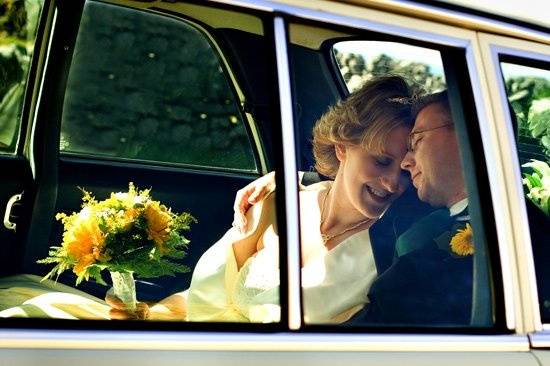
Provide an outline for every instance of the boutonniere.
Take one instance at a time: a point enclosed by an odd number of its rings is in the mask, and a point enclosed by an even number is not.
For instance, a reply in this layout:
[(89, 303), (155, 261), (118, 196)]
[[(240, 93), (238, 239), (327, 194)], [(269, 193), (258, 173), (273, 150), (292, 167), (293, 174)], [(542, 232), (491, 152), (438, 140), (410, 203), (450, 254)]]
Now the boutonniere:
[(474, 255), (473, 231), (469, 223), (466, 223), (466, 227), (463, 229), (458, 229), (455, 235), (451, 239), (450, 243), (451, 251), (457, 255), (462, 256)]

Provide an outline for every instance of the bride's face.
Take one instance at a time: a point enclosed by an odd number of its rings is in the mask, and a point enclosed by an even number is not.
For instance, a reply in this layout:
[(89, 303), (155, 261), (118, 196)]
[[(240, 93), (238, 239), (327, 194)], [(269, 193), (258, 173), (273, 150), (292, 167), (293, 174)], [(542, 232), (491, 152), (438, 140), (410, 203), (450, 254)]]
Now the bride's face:
[(407, 139), (410, 129), (403, 127), (399, 127), (392, 130), (388, 136), (382, 153), (372, 153), (359, 146), (337, 146), (337, 155), (340, 161), (338, 176), (342, 179), (342, 188), (347, 198), (348, 204), (362, 215), (366, 217), (377, 218), (388, 208), (390, 204), (402, 194), (410, 183), (407, 173), (401, 169), (400, 164), (407, 151), (406, 146)]

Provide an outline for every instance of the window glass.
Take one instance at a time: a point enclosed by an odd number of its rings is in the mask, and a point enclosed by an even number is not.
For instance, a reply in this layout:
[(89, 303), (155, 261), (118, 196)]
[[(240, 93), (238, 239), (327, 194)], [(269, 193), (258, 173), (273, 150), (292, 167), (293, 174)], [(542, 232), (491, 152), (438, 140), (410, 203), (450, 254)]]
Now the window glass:
[(26, 86), (36, 37), (36, 32), (43, 3), (43, 0), (26, 0), (24, 1), (5, 1), (0, 4), (0, 152), (14, 153), (16, 147)]
[(60, 147), (61, 151), (88, 155), (187, 164), (197, 166), (227, 168), (248, 171), (257, 171), (249, 135), (227, 72), (220, 57), (206, 35), (190, 23), (136, 11), (96, 4), (88, 4), (83, 16), (75, 48), (65, 97)]
[[(463, 116), (450, 108), (450, 98), (456, 98), (460, 86), (448, 93), (443, 67), (444, 52), (454, 52), (413, 46), (398, 42), (344, 41), (335, 43), (330, 50), (325, 46), (335, 39), (342, 40), (342, 30), (335, 31), (315, 26), (296, 26), (290, 25), (290, 54), (295, 91), (296, 118), (300, 156), (312, 154), (312, 165), (316, 174), (306, 172), (302, 182), (306, 187), (300, 191), (301, 263), (303, 314), (305, 325), (312, 326), (340, 324), (349, 327), (427, 327), (438, 328), (491, 327), (494, 323), (491, 307), (492, 290), (486, 275), (490, 269), (486, 260), (484, 231), (481, 224), (476, 178), (468, 172), (474, 170)], [(343, 96), (337, 94), (342, 76), (351, 94)], [(301, 40), (318, 39), (322, 33), (328, 36), (316, 45)], [(463, 72), (458, 67), (444, 71), (449, 74)], [(475, 126), (475, 112), (467, 115)], [(456, 53), (452, 56), (458, 60), (465, 55)]]
[(548, 265), (550, 258), (550, 247), (548, 243), (548, 233), (547, 229), (550, 222), (550, 170), (549, 166), (550, 158), (550, 68), (533, 67), (513, 62), (501, 62), (501, 68), (505, 83), (506, 91), (511, 108), (514, 130), (523, 179), (536, 271), (538, 286), (539, 302), (542, 318), (545, 323), (550, 322), (550, 287)]
[[(199, 4), (175, 3), (165, 4), (172, 16), (104, 3), (89, 0), (83, 7), (82, 21), (71, 66), (63, 112), (62, 155), (55, 163), (57, 194), (46, 199), (49, 207), (34, 213), (29, 236), (39, 230), (36, 240), (27, 240), (21, 274), (0, 279), (0, 317), (55, 318), (48, 326), (59, 327), (58, 319), (138, 319), (174, 321), (155, 325), (159, 328), (181, 329), (191, 322), (263, 323), (279, 323), (282, 313), (279, 301), (279, 248), (275, 195), (271, 194), (247, 213), (248, 228), (239, 232), (233, 222), (233, 205), (236, 192), (260, 174), (249, 173), (256, 168), (245, 123), (256, 123), (255, 138), (262, 144), (265, 164), (275, 170), (277, 161), (269, 148), (276, 143), (279, 151), (277, 88), (273, 40), (264, 30), (264, 24), (273, 24), (271, 14)], [(247, 105), (246, 120), (242, 117), (224, 65), (216, 54), (225, 56)], [(192, 164), (219, 169), (232, 168), (231, 174), (200, 169), (158, 168), (141, 162), (146, 160)], [(125, 164), (112, 158), (140, 159), (139, 163)], [(65, 19), (58, 18), (58, 28), (67, 29)], [(107, 157), (103, 159), (84, 159), (81, 155)], [(236, 328), (229, 325), (217, 329), (231, 330)], [(264, 325), (272, 329), (281, 325)], [(138, 326), (151, 327), (147, 322)]]

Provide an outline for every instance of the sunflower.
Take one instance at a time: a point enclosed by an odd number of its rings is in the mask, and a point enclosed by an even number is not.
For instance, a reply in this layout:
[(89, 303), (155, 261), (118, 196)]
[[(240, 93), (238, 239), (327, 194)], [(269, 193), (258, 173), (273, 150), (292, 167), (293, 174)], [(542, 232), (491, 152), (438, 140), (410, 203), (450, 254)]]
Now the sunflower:
[(450, 245), (452, 252), (460, 256), (466, 256), (474, 254), (473, 231), (469, 223), (466, 223), (466, 227), (463, 229), (458, 229), (456, 234), (451, 239)]
[(104, 252), (105, 235), (100, 229), (96, 219), (92, 217), (82, 217), (74, 223), (72, 227), (64, 233), (63, 240), (63, 245), (66, 249), (67, 253), (76, 263), (73, 269), (74, 273), (79, 275), (84, 271), (92, 264), (98, 261), (104, 262), (110, 258)]
[(160, 249), (162, 254), (164, 244), (168, 238), (170, 233), (170, 226), (172, 219), (170, 215), (162, 205), (155, 201), (146, 206), (144, 213), (148, 226), (147, 232), (149, 240), (153, 240)]

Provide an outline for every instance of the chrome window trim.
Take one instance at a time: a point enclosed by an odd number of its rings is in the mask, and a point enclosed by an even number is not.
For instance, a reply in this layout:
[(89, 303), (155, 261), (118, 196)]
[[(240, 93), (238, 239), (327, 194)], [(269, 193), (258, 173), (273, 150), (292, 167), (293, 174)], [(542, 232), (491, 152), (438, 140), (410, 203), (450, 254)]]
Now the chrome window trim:
[[(511, 56), (516, 56), (522, 58), (538, 60), (548, 62), (550, 62), (550, 55), (543, 54), (533, 51), (528, 51), (510, 47), (491, 45), (492, 50), (493, 50), (495, 55), (501, 54)], [(497, 69), (500, 70), (500, 68)]]
[(549, 326), (545, 324), (544, 328), (545, 328), (543, 331), (537, 332), (529, 335), (530, 342), (532, 347), (535, 348), (550, 348), (550, 328)]
[[(500, 186), (501, 176), (498, 168), (495, 164), (491, 164), (491, 161), (499, 161), (496, 157), (499, 151), (492, 146), (491, 137), (491, 124), (488, 118), (488, 113), (482, 90), (479, 86), (481, 85), (482, 81), (477, 68), (475, 52), (472, 42), (466, 48), (466, 61), (472, 85), (472, 91), (476, 108), (477, 117), (479, 122), (478, 126), (481, 137), (491, 193), (491, 201), (493, 205), (493, 217), (497, 231), (498, 247), (501, 266), (505, 268), (507, 264), (512, 263), (511, 258), (512, 254), (506, 244), (510, 238), (510, 234), (507, 228), (507, 223), (506, 216), (497, 214), (499, 212), (505, 212), (507, 198), (505, 194), (502, 190), (494, 188)], [(511, 272), (502, 270), (501, 272), (504, 297), (504, 302), (506, 325), (508, 329), (513, 329), (517, 328), (516, 309), (517, 305), (514, 299), (515, 288)]]
[[(487, 117), (488, 116), (481, 86), (481, 79), (476, 67), (475, 52), (470, 42), (466, 48), (466, 59), (468, 70), (472, 84), (472, 88), (482, 142), (491, 194), (491, 200), (493, 207), (493, 216), (497, 230), (498, 245), (500, 261), (503, 269), (510, 263), (511, 254), (508, 248), (505, 244), (509, 238), (507, 231), (508, 227), (508, 221), (504, 215), (498, 213), (506, 212), (507, 206), (499, 198), (500, 196), (497, 191), (501, 179), (498, 166), (489, 162), (498, 160), (496, 156), (500, 153), (491, 142), (490, 122)], [(514, 300), (514, 287), (511, 272), (503, 270), (501, 273), (504, 296), (505, 314), (506, 324), (508, 329), (515, 329), (518, 324), (515, 317), (516, 311), (516, 304)]]
[[(540, 314), (535, 270), (533, 252), (525, 199), (521, 174), (521, 169), (517, 155), (517, 148), (512, 127), (511, 117), (506, 109), (504, 113), (506, 121), (506, 128), (509, 139), (507, 142), (516, 154), (512, 157), (513, 167), (516, 178), (516, 190), (514, 198), (520, 201), (520, 212), (513, 212), (515, 222), (520, 222), (521, 227), (528, 228), (519, 232), (523, 239), (517, 245), (523, 245), (523, 249), (528, 258), (526, 262), (528, 274), (529, 288), (531, 299), (531, 310), (533, 313), (535, 330), (542, 330), (543, 326)], [(498, 81), (499, 95), (503, 106), (508, 105), (507, 95), (503, 81), (504, 79), (500, 65), (499, 58), (500, 55), (511, 56), (550, 62), (550, 55), (503, 46), (491, 44), (490, 47), (494, 67), (494, 71), (498, 77)], [(550, 344), (550, 332), (545, 337)], [(522, 293), (526, 290), (522, 288)]]
[(280, 17), (274, 17), (274, 28), (278, 82), (279, 88), (280, 110), (283, 148), (285, 197), (287, 233), (286, 240), (287, 244), (288, 286), (288, 325), (291, 330), (299, 329), (301, 325), (301, 270), (300, 257), (298, 191), (297, 166), (293, 114), (293, 109), (289, 63), (287, 49), (287, 42), (286, 25), (284, 19)]
[[(32, 123), (30, 131), (29, 146), (29, 162), (33, 179), (36, 179), (36, 163), (34, 147), (35, 141), (36, 126), (42, 101), (42, 94), (44, 87), (45, 77), (49, 63), (54, 32), (56, 28), (58, 11), (56, 7), (55, 1), (52, 1), (49, 11), (53, 10), (53, 17), (51, 21), (51, 28), (46, 27), (45, 32), (48, 32), (48, 40), (45, 52), (46, 56), (40, 77), (40, 82), (35, 106), (32, 119)], [(50, 15), (48, 15), (48, 19), (50, 19)], [(39, 58), (43, 58), (41, 54)]]
[[(86, 162), (93, 161), (105, 165), (123, 165), (141, 167), (145, 166), (150, 167), (158, 167), (160, 170), (165, 169), (198, 171), (203, 171), (225, 173), (235, 175), (244, 175), (254, 177), (258, 177), (265, 173), (257, 169), (253, 170), (247, 170), (240, 168), (236, 168), (217, 166), (202, 165), (190, 163), (174, 162), (169, 162), (158, 160), (150, 160), (133, 158), (109, 156), (103, 156), (96, 154), (81, 152), (76, 152), (60, 151), (59, 156), (60, 160), (75, 162)], [(252, 142), (251, 145), (251, 150), (255, 149)], [(254, 156), (254, 162), (257, 163), (257, 161)], [(247, 140), (251, 143), (251, 139)], [(256, 163), (256, 168), (258, 167)]]
[(58, 161), (66, 163), (87, 165), (91, 164), (103, 166), (118, 167), (137, 167), (151, 171), (168, 172), (184, 171), (192, 173), (214, 176), (248, 177), (255, 179), (261, 175), (256, 171), (249, 171), (227, 168), (214, 168), (192, 165), (167, 163), (134, 159), (114, 159), (89, 155), (66, 153), (61, 153)]
[[(15, 154), (18, 154), (21, 148), (23, 149), (23, 155), (25, 155), (26, 144), (29, 140), (32, 127), (28, 123), (34, 122), (38, 100), (39, 91), (41, 90), (44, 77), (45, 62), (49, 54), (51, 36), (53, 31), (53, 23), (55, 19), (55, 0), (48, 1), (43, 0), (35, 35), (33, 50), (32, 59), (37, 59), (36, 72), (37, 77), (32, 81), (33, 89), (30, 94), (29, 115), (26, 121), (21, 120), (21, 124), (26, 123), (27, 127), (25, 135), (21, 135), (21, 125), (20, 127), (16, 145)], [(44, 24), (43, 35), (39, 34), (42, 21)], [(32, 75), (27, 75), (27, 89)], [(40, 42), (40, 49), (35, 48), (38, 42)], [(32, 72), (32, 65), (28, 70)], [(34, 61), (31, 60), (31, 66)], [(27, 90), (25, 94), (29, 95)], [(45, 20), (43, 21), (44, 16)]]
[[(285, 4), (278, 3), (267, 0), (259, 0), (252, 3), (245, 0), (207, 0), (211, 2), (220, 2), (227, 4), (261, 10), (265, 10), (275, 12), (280, 12), (306, 19), (323, 22), (327, 24), (347, 26), (359, 29), (375, 31), (395, 36), (402, 36), (417, 40), (424, 41), (441, 45), (460, 47), (466, 47), (468, 43), (467, 39), (443, 35), (426, 31), (419, 31), (414, 29), (352, 16), (347, 16)], [(402, 17), (409, 18), (407, 15)]]
[(5, 329), (0, 331), (0, 348), (23, 349), (89, 349), (112, 350), (158, 350), (217, 351), (305, 351), (326, 352), (335, 351), (358, 352), (483, 352), (529, 352), (529, 340), (527, 336), (515, 335), (440, 335), (436, 334), (416, 335), (364, 334), (323, 334), (289, 333), (268, 334), (246, 333), (231, 334), (225, 333), (177, 332), (119, 331), (115, 332), (101, 331), (64, 331)]

